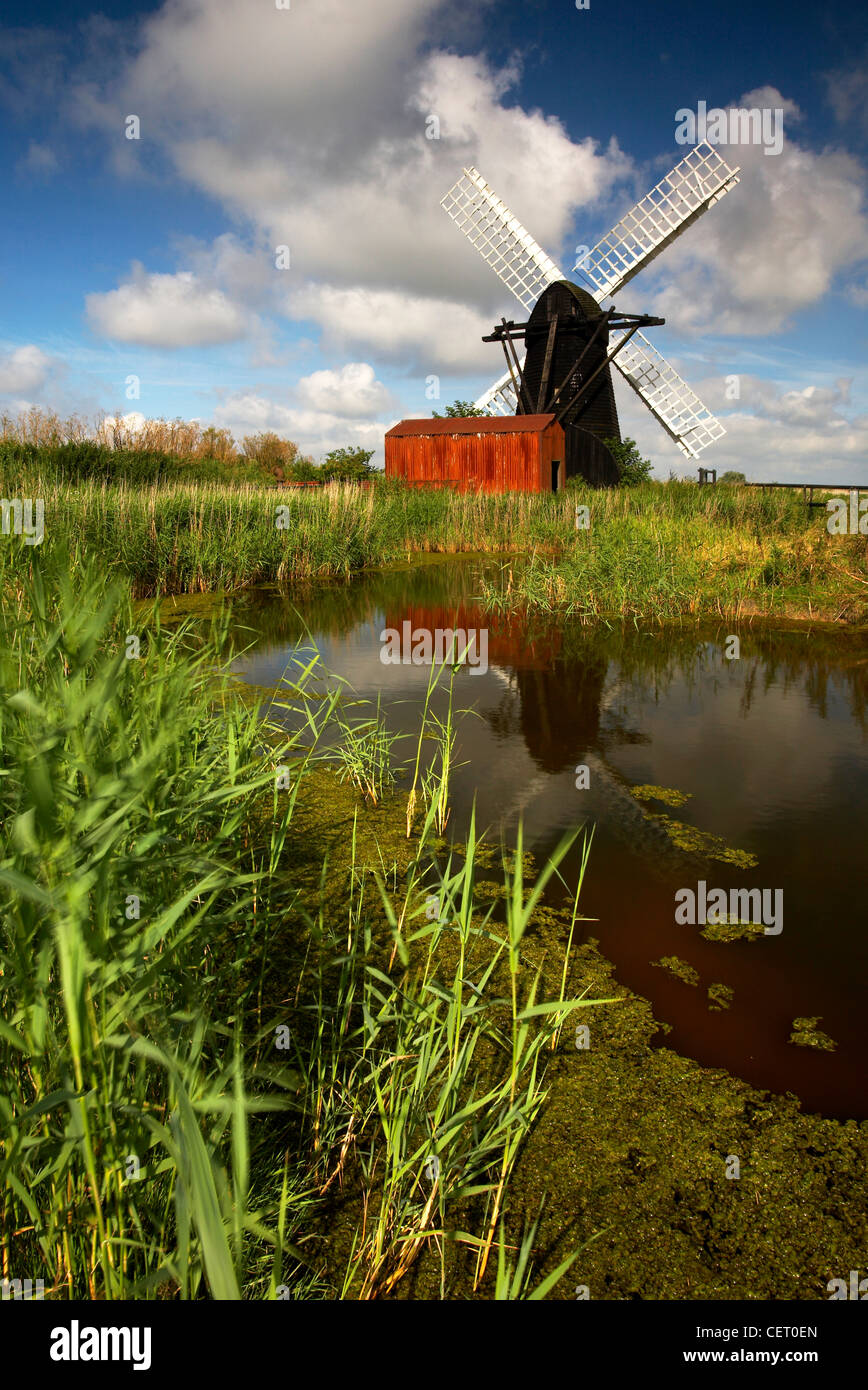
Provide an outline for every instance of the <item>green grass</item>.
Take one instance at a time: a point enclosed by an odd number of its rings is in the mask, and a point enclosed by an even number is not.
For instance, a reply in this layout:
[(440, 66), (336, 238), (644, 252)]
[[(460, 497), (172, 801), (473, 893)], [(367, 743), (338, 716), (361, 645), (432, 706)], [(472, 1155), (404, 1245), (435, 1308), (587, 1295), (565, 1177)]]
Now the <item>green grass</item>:
[[(3, 494), (46, 499), (46, 538), (39, 548), (5, 536), (0, 543), (0, 1192), (0, 1277), (43, 1279), (52, 1298), (398, 1297), (417, 1275), (435, 1296), (543, 1297), (553, 1274), (533, 1285), (533, 1213), (509, 1206), (527, 1135), (546, 1120), (547, 1068), (570, 1010), (591, 1003), (571, 964), (577, 911), (544, 960), (527, 929), (569, 843), (563, 844), (535, 883), (525, 882), (522, 846), (502, 863), (504, 889), (493, 898), (475, 880), (491, 853), (474, 838), (452, 852), (443, 844), (453, 755), (451, 719), (424, 722), (401, 794), (390, 794), (397, 767), (378, 712), (352, 726), (333, 699), (314, 696), (315, 668), (291, 671), (284, 700), (304, 716), (302, 741), (244, 696), (228, 674), (230, 619), (162, 628), (157, 604), (144, 615), (132, 596), (225, 588), (318, 575), (341, 576), (423, 550), (525, 553), (488, 592), (492, 604), (661, 618), (826, 609), (854, 619), (864, 608), (865, 540), (827, 537), (822, 518), (785, 494), (661, 485), (616, 493), (483, 497), (384, 486), (367, 492), (338, 486), (314, 495), (213, 484), (153, 485), (40, 476), (5, 474)], [(337, 725), (342, 737), (334, 770), (319, 761), (318, 740)], [(591, 506), (591, 532), (574, 529), (576, 501)], [(128, 634), (142, 636), (141, 658), (126, 659)], [(287, 505), (288, 528), (274, 526), (274, 506)], [(558, 1274), (570, 1267), (571, 1250), (558, 1250)]]
[(268, 485), (275, 480), (267, 469), (252, 459), (238, 457), (231, 460), (178, 454), (166, 449), (154, 447), (112, 448), (91, 438), (39, 444), (6, 437), (0, 439), (0, 474), (8, 488), (10, 479), (37, 476), (44, 480), (71, 485), (86, 482), (141, 485), (177, 482)]
[[(499, 584), (489, 581), (486, 598), (492, 605), (562, 611), (587, 616), (645, 617), (662, 621), (699, 616), (737, 617), (753, 613), (860, 621), (868, 617), (868, 570), (864, 538), (829, 536), (823, 510), (809, 511), (797, 495), (740, 488), (651, 483), (624, 490), (595, 491), (572, 486), (559, 496), (516, 494), (490, 496), (378, 483), (366, 490), (341, 485), (298, 491), (242, 482), (188, 481), (181, 477), (119, 481), (105, 473), (74, 481), (56, 468), (49, 451), (7, 443), (3, 464), (3, 495), (44, 498), (46, 553), (69, 544), (130, 578), (136, 595), (207, 592), (321, 577), (339, 578), (426, 552), (484, 552), (518, 557)], [(575, 529), (576, 504), (590, 507), (591, 530)]]
[[(549, 978), (523, 955), (523, 938), (536, 902), (569, 846), (566, 842), (535, 885), (523, 884), (521, 851), (506, 875), (505, 919), (476, 905), (476, 832), (460, 853), (447, 854), (433, 835), (437, 801), (409, 839), (401, 802), (370, 828), (360, 794), (341, 784), (309, 745), (336, 715), (333, 702), (304, 699), (305, 669), (292, 673), (292, 699), (305, 714), (305, 745), (250, 707), (227, 673), (226, 618), (202, 628), (162, 629), (154, 607), (138, 659), (126, 657), (126, 635), (133, 627), (129, 584), (110, 585), (91, 560), (31, 551), (16, 541), (0, 549), (3, 637), (0, 649), (0, 1193), (0, 1275), (43, 1280), (54, 1299), (375, 1297), (395, 1291), (422, 1255), (438, 1264), (440, 1294), (450, 1296), (460, 1249), (465, 1277), (479, 1287), (500, 1225), (515, 1160), (544, 1099), (546, 1061), (570, 1010), (591, 1001), (566, 998), (567, 961)], [(336, 813), (353, 806), (351, 835), (330, 846)], [(508, 1287), (527, 1288), (526, 1250)], [(376, 787), (386, 790), (381, 749), (374, 756)], [(339, 1190), (344, 1203), (338, 1223), (329, 1212)], [(310, 810), (318, 784), (327, 814)]]
[(44, 552), (69, 545), (100, 557), (103, 564), (130, 576), (136, 595), (237, 589), (261, 583), (282, 583), (315, 576), (343, 578), (366, 567), (382, 565), (419, 551), (510, 550), (529, 542), (552, 547), (566, 531), (567, 504), (536, 505), (527, 497), (480, 498), (377, 484), (369, 490), (337, 484), (321, 489), (301, 490), (188, 482), (118, 483), (93, 479), (74, 483), (36, 470), (7, 470), (3, 477), (4, 496), (42, 498), (45, 504)]
[(783, 491), (765, 493), (752, 489), (650, 484), (628, 489), (594, 492), (578, 489), (570, 496), (590, 507), (591, 529), (581, 530), (555, 554), (534, 553), (528, 566), (484, 586), (486, 599), (494, 608), (513, 609), (517, 606), (584, 617), (644, 618), (663, 622), (697, 617), (736, 618), (757, 614), (865, 622), (868, 618), (868, 548), (863, 537), (830, 536), (825, 529), (826, 512), (808, 510), (799, 498)]

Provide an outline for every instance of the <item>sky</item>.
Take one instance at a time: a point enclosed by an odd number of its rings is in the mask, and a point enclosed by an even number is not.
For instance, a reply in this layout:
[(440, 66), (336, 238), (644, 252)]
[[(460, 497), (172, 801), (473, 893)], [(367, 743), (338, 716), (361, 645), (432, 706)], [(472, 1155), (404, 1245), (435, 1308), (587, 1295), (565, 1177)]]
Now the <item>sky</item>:
[[(382, 462), (384, 431), (397, 421), (478, 396), (504, 370), (501, 348), (480, 341), (502, 317), (522, 319), (520, 307), (438, 205), (465, 165), (474, 165), (564, 271), (690, 150), (676, 140), (680, 111), (732, 107), (781, 112), (783, 139), (776, 153), (757, 142), (717, 145), (741, 182), (615, 297), (618, 310), (666, 318), (647, 335), (723, 423), (728, 433), (701, 456), (703, 466), (743, 471), (750, 480), (868, 482), (868, 16), (847, 0), (700, 6), (653, 0), (450, 0), (175, 0), (148, 4), (5, 0), (0, 21), (0, 149), (5, 195), (0, 228), (0, 412), (14, 415), (33, 406), (93, 418), (102, 413), (199, 420), (243, 435), (274, 429), (317, 460), (332, 448), (361, 445)], [(662, 478), (697, 470), (615, 372), (620, 421)]]

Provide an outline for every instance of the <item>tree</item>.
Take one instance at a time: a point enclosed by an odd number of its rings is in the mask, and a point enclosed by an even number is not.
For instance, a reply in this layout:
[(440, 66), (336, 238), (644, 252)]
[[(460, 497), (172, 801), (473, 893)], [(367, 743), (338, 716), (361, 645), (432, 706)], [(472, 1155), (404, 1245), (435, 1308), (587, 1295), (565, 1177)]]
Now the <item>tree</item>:
[(272, 431), (267, 431), (244, 437), (242, 451), (247, 460), (254, 461), (280, 481), (290, 472), (299, 455), (298, 445), (282, 438)]
[(361, 481), (371, 478), (376, 472), (370, 462), (374, 452), (357, 446), (331, 450), (318, 470), (324, 481)]
[(475, 404), (469, 401), (457, 400), (450, 405), (446, 406), (444, 416), (437, 412), (433, 412), (433, 418), (463, 418), (489, 416), (490, 412), (484, 409), (477, 408)]
[(747, 481), (745, 473), (737, 471), (727, 471), (722, 474), (718, 480), (720, 484), (730, 485), (735, 486), (744, 485)]
[(320, 470), (310, 457), (299, 456), (286, 468), (286, 480), (293, 482), (312, 482), (320, 480)]
[(233, 437), (230, 430), (213, 426), (208, 426), (202, 430), (198, 452), (200, 456), (230, 463), (235, 461), (237, 457), (237, 451)]
[(621, 486), (634, 486), (649, 481), (653, 464), (649, 460), (642, 457), (635, 440), (626, 437), (622, 442), (610, 437), (602, 441), (608, 448), (620, 470), (620, 477), (619, 481)]

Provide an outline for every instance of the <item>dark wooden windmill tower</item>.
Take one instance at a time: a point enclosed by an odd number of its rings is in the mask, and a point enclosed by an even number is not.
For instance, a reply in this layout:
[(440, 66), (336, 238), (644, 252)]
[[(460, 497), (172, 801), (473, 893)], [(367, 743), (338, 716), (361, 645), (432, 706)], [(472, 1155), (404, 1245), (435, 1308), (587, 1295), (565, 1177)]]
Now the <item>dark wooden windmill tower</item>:
[[(591, 294), (567, 280), (553, 282), (540, 296), (526, 324), (503, 321), (485, 341), (500, 341), (504, 348), (518, 414), (551, 412), (565, 432), (565, 457), (564, 480), (579, 475), (597, 487), (617, 484), (620, 470), (605, 442), (621, 438), (610, 368), (620, 348), (639, 327), (663, 324), (662, 319), (602, 310)], [(612, 328), (624, 330), (624, 340), (613, 349), (609, 343)], [(523, 367), (519, 361), (513, 343), (523, 337), (526, 351)]]
[[(602, 304), (739, 181), (737, 175), (708, 144), (698, 145), (582, 259), (576, 268), (591, 287), (585, 290), (567, 279), (474, 168), (469, 168), (442, 200), (442, 206), (530, 315), (524, 323), (503, 320), (485, 340), (502, 342), (508, 370), (475, 404), (481, 409), (492, 408), (501, 415), (553, 414), (565, 433), (565, 477), (579, 475), (600, 486), (618, 482), (618, 468), (603, 439), (621, 440), (610, 368), (614, 364), (686, 456), (695, 458), (726, 431), (639, 329), (664, 323), (663, 319), (621, 313)], [(522, 363), (514, 345), (521, 339), (526, 349)]]

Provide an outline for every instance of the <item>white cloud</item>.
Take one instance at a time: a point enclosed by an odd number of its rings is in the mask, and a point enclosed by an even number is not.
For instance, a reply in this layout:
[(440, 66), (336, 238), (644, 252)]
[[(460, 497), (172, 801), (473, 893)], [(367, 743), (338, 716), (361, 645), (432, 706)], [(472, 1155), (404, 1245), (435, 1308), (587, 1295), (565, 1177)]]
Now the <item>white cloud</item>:
[(852, 66), (839, 69), (824, 74), (827, 86), (827, 96), (838, 120), (843, 124), (855, 120), (868, 133), (868, 49), (860, 61)]
[(848, 291), (848, 297), (858, 308), (868, 308), (868, 280), (863, 284), (852, 285)]
[(52, 148), (34, 141), (30, 141), (26, 155), (18, 163), (16, 167), (19, 172), (40, 177), (47, 177), (54, 173), (58, 167), (57, 157)]
[(819, 383), (796, 387), (748, 375), (739, 376), (740, 397), (737, 403), (726, 399), (726, 378), (718, 376), (692, 381), (702, 401), (719, 417), (727, 433), (696, 460), (687, 460), (674, 443), (668, 440), (654, 418), (615, 372), (616, 393), (622, 434), (634, 436), (644, 455), (652, 459), (657, 477), (667, 477), (670, 470), (696, 478), (698, 466), (744, 472), (749, 481), (868, 482), (868, 417), (849, 410), (851, 381), (842, 378), (831, 385)]
[(490, 370), (493, 378), (503, 372), (495, 345), (481, 343), (482, 335), (492, 330), (493, 318), (465, 305), (397, 291), (357, 287), (349, 288), (312, 284), (296, 292), (288, 302), (292, 317), (316, 321), (323, 328), (325, 348), (341, 351), (367, 345), (380, 360), (400, 363), (424, 376), (438, 371), (451, 372)]
[[(99, 105), (101, 121), (115, 134), (122, 111), (137, 111), (150, 139), (160, 142), (184, 177), (223, 205), (251, 234), (255, 252), (270, 269), (272, 308), (294, 311), (300, 294), (306, 313), (338, 339), (333, 308), (341, 292), (377, 294), (378, 318), (366, 325), (354, 320), (352, 339), (369, 356), (403, 351), (430, 370), (484, 361), (477, 342), (462, 341), (461, 333), (490, 330), (495, 310), (513, 312), (512, 298), (448, 219), (438, 201), (467, 163), (475, 163), (553, 256), (558, 257), (575, 209), (604, 197), (630, 164), (614, 144), (601, 151), (593, 140), (573, 141), (557, 118), (504, 103), (517, 80), (515, 66), (496, 71), (482, 59), (426, 48), (431, 34), (459, 12), (453, 0), (381, 0), (369, 7), (352, 0), (323, 0), (288, 11), (217, 0), (176, 0), (146, 20), (142, 51)], [(231, 299), (251, 268), (226, 262), (216, 277)], [(432, 322), (445, 310), (467, 303), (484, 312), (482, 320), (445, 321), (432, 333)], [(292, 271), (273, 271), (274, 249), (285, 243), (291, 249)], [(426, 121), (432, 113), (440, 121), (440, 140), (426, 139)], [(93, 92), (87, 89), (81, 99), (93, 119)], [(410, 296), (410, 329), (404, 295)]]
[(246, 435), (266, 431), (273, 431), (298, 443), (302, 453), (320, 459), (333, 448), (358, 446), (374, 451), (374, 464), (383, 462), (384, 434), (393, 421), (383, 424), (364, 419), (354, 419), (326, 410), (300, 408), (250, 392), (238, 392), (226, 397), (213, 413), (215, 425), (230, 429), (237, 440), (241, 440)]
[(108, 338), (154, 348), (175, 348), (225, 343), (249, 336), (254, 326), (250, 315), (216, 286), (205, 284), (190, 271), (173, 274), (147, 273), (140, 264), (135, 264), (130, 281), (110, 292), (89, 294), (86, 299), (87, 312), (93, 328)]
[[(410, 59), (412, 74), (381, 74), (377, 83), (393, 84), (392, 110), (385, 129), (382, 116), (380, 92), (358, 90), (356, 73), (352, 89), (320, 122), (299, 111), (296, 119), (305, 129), (305, 152), (284, 148), (286, 94), (282, 90), (272, 132), (248, 149), (244, 140), (224, 141), (214, 135), (180, 141), (173, 149), (182, 173), (237, 214), (252, 220), (271, 248), (283, 243), (291, 247), (294, 277), (343, 286), (393, 287), (441, 298), (456, 294), (488, 306), (504, 301), (505, 291), (439, 207), (439, 200), (467, 163), (474, 163), (553, 256), (558, 254), (575, 208), (602, 196), (628, 163), (615, 148), (599, 154), (593, 142), (572, 143), (558, 120), (500, 105), (504, 81), (478, 59), (434, 54), (420, 66)], [(425, 140), (425, 117), (431, 111), (441, 120), (441, 140)], [(358, 151), (348, 163), (341, 145), (346, 138)]]
[(119, 427), (126, 433), (133, 436), (138, 435), (147, 424), (147, 417), (140, 412), (135, 411), (120, 415), (108, 415), (101, 419), (97, 432), (97, 437), (110, 441), (112, 437), (112, 431)]
[(282, 289), (285, 283), (286, 274), (276, 269), (274, 251), (262, 243), (247, 246), (235, 233), (225, 232), (209, 243), (190, 237), (178, 237), (174, 244), (179, 260), (204, 284), (222, 286), (236, 302), (243, 302), (247, 307), (263, 308), (273, 302), (275, 287)]
[(718, 377), (709, 379), (701, 384), (702, 400), (713, 410), (723, 414), (728, 410), (744, 411), (747, 407), (754, 416), (783, 424), (836, 428), (844, 427), (847, 423), (841, 408), (849, 404), (851, 379), (839, 379), (832, 387), (812, 384), (799, 388), (788, 388), (768, 379), (742, 374), (738, 376), (739, 393), (738, 404), (734, 406), (727, 398), (725, 381)]
[(842, 422), (840, 429), (817, 427), (806, 429), (747, 414), (727, 417), (725, 423), (728, 433), (700, 462), (716, 468), (721, 472), (729, 469), (744, 472), (750, 481), (769, 481), (855, 483), (868, 483), (865, 460), (868, 455), (868, 420)]
[(35, 345), (26, 345), (0, 353), (0, 393), (7, 395), (16, 395), (20, 393), (38, 393), (46, 383), (46, 379), (54, 364), (52, 358)]
[(372, 365), (354, 361), (337, 370), (319, 370), (299, 380), (296, 390), (301, 402), (317, 411), (343, 417), (371, 418), (383, 413), (392, 405), (391, 393), (383, 383), (377, 380)]

